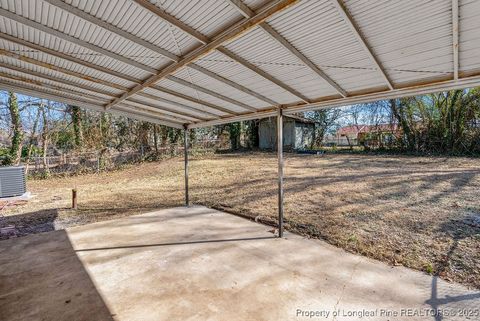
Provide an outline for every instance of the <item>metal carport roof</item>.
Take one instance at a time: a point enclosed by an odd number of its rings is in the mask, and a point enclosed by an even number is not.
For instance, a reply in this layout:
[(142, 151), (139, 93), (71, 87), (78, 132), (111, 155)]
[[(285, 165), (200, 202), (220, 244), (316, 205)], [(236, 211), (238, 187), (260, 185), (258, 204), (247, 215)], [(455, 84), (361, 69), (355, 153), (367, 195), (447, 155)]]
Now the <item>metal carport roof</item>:
[(157, 0), (0, 0), (0, 88), (89, 108), (106, 111), (179, 128), (192, 128), (275, 115), (280, 107), (285, 114), (322, 108), (480, 85), (480, 1), (476, 0), (302, 0), (244, 0)]

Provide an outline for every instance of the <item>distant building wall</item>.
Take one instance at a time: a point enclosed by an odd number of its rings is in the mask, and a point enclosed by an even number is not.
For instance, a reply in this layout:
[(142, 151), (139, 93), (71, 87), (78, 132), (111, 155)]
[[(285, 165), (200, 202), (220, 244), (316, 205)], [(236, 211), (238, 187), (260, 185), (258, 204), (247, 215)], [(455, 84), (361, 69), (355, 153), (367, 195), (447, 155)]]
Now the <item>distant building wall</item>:
[[(304, 148), (305, 146), (309, 147), (313, 140), (314, 124), (300, 122), (290, 117), (284, 117), (283, 130), (283, 145), (285, 150), (288, 150)], [(277, 121), (275, 117), (269, 117), (271, 118), (262, 119), (259, 124), (259, 149), (265, 149), (276, 150), (277, 146)]]
[(295, 144), (294, 148), (297, 149), (310, 148), (312, 145), (314, 137), (315, 125), (313, 124), (307, 123), (295, 122)]

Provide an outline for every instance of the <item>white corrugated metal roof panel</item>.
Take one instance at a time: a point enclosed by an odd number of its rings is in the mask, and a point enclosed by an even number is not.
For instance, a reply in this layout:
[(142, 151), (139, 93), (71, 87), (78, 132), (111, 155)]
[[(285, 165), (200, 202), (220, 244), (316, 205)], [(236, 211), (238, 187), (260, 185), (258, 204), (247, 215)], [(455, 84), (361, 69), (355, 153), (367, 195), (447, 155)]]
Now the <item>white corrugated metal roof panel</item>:
[(199, 98), (195, 96), (188, 96), (193, 100), (189, 100), (164, 92), (164, 91), (151, 88), (148, 88), (144, 90), (145, 93), (160, 97), (174, 101), (197, 109), (205, 111), (205, 112), (215, 114), (219, 116), (224, 116), (228, 115), (228, 114), (219, 110), (204, 105), (199, 102), (194, 102), (199, 100)]
[[(454, 22), (452, 0), (375, 0), (244, 0), (244, 9), (239, 1), (215, 0), (0, 0), (0, 84), (0, 88), (30, 93), (38, 92), (40, 96), (73, 103), (84, 102), (87, 107), (97, 109), (113, 107), (112, 111), (176, 127), (184, 123), (192, 127), (271, 115), (280, 105), (287, 113), (366, 101), (476, 85), (480, 84), (480, 0), (458, 0), (459, 6), (459, 79), (455, 78)], [(129, 107), (137, 114), (129, 114)]]
[[(86, 42), (111, 52), (154, 68), (159, 68), (165, 65), (169, 60), (160, 55), (119, 36), (111, 32), (97, 26), (74, 15), (43, 1), (34, 1), (24, 0), (22, 1), (1, 1), (1, 7), (22, 17), (26, 18), (30, 21), (36, 22), (67, 35)], [(108, 15), (109, 11), (104, 13)]]
[(474, 0), (462, 0), (460, 3), (460, 37), (459, 41), (460, 43), (459, 47), (460, 61), (460, 70), (464, 72), (468, 72), (473, 70), (476, 71), (480, 70), (480, 63), (479, 59), (480, 51), (480, 1)]
[(281, 104), (286, 104), (298, 101), (298, 97), (295, 96), (278, 86), (235, 61), (219, 52), (216, 51), (203, 58), (200, 59), (195, 63), (218, 74), (259, 93), (266, 97), (274, 100)]
[[(108, 0), (103, 1), (91, 0), (69, 0), (64, 1), (88, 13), (136, 36), (158, 46), (171, 52), (177, 55), (181, 54), (176, 45), (172, 35), (167, 32), (152, 32), (152, 30), (168, 30), (169, 24), (158, 18), (154, 14), (135, 3), (130, 0)], [(194, 43), (186, 34), (177, 34), (175, 39), (182, 51), (188, 50)]]
[(251, 62), (260, 68), (308, 97), (313, 99), (317, 97), (335, 95), (336, 91), (324, 80), (305, 65), (277, 42), (271, 38), (260, 28), (257, 28), (242, 37), (227, 45), (225, 47), (238, 55)]
[(149, 73), (132, 66), (97, 53), (91, 50), (61, 39), (24, 25), (15, 22), (6, 18), (0, 17), (0, 32), (2, 32), (39, 45), (74, 56), (83, 60), (120, 72), (139, 78), (143, 78), (148, 77)]
[[(28, 76), (29, 82), (26, 82), (19, 79), (14, 79), (7, 77), (2, 76), (1, 80), (9, 83), (20, 84), (26, 84), (26, 86), (36, 88), (39, 92), (43, 91), (61, 95), (59, 96), (67, 96), (73, 99), (77, 99), (81, 101), (87, 101), (95, 104), (99, 104), (103, 103), (108, 100), (104, 98), (99, 98), (99, 95), (87, 93), (76, 88), (66, 85), (60, 85), (54, 82), (48, 80), (44, 80), (37, 77)], [(3, 68), (0, 67), (0, 72), (5, 73), (13, 77), (28, 78), (22, 73), (21, 73)], [(41, 83), (45, 84), (45, 86), (41, 86), (37, 83)]]
[(0, 66), (5, 69), (16, 70), (20, 69), (28, 76), (30, 75), (38, 77), (40, 81), (41, 79), (38, 74), (45, 75), (46, 78), (51, 77), (58, 79), (57, 83), (60, 85), (64, 84), (75, 84), (84, 89), (92, 92), (92, 93), (96, 92), (103, 96), (108, 97), (108, 94), (111, 97), (121, 94), (120, 90), (78, 78), (72, 78), (62, 73), (39, 66), (28, 63), (21, 61), (8, 57), (0, 55)]
[(242, 18), (240, 14), (225, 1), (221, 0), (192, 0), (188, 1), (178, 0), (162, 0), (158, 1), (154, 0), (150, 0), (150, 2), (155, 4), (166, 12), (175, 17), (184, 23), (192, 27), (207, 37), (212, 37), (234, 22)]
[(344, 1), (347, 8), (355, 19), (361, 31), (365, 36), (374, 53), (383, 64), (387, 73), (395, 84), (407, 83), (411, 81), (417, 81), (434, 76), (443, 76), (453, 73), (452, 26), (452, 0), (423, 1), (413, 0), (394, 1), (390, 0), (372, 1), (368, 2), (357, 0)]
[(330, 0), (321, 1), (305, 1), (286, 10), (282, 13), (267, 22), (278, 31), (278, 32), (335, 81), (348, 92), (361, 89), (367, 86), (374, 87), (386, 86), (374, 65), (338, 13)]
[(114, 76), (106, 74), (102, 72), (77, 63), (72, 62), (37, 51), (28, 49), (29, 48), (12, 44), (6, 45), (9, 42), (5, 41), (0, 43), (0, 48), (4, 49), (17, 54), (27, 57), (65, 69), (90, 77), (107, 81), (126, 87), (129, 87), (135, 84), (130, 81)]
[(201, 100), (203, 100), (215, 105), (221, 106), (234, 112), (244, 112), (245, 110), (241, 107), (233, 104), (229, 102), (210, 95), (204, 93), (183, 85), (179, 84), (167, 79), (165, 79), (158, 82), (158, 85), (172, 90), (192, 97), (196, 97)]

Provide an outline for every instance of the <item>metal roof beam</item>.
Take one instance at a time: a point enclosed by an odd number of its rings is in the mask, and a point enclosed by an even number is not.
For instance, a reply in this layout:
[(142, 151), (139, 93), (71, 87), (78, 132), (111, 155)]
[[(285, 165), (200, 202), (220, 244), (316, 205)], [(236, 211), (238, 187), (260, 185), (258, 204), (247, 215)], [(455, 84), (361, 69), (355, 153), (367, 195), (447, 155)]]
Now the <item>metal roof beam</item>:
[(390, 90), (393, 90), (394, 88), (393, 84), (386, 73), (384, 68), (379, 60), (378, 60), (359, 28), (341, 0), (330, 0), (335, 7), (342, 18), (351, 30), (357, 41), (362, 47), (369, 57), (385, 81)]
[[(392, 99), (422, 95), (438, 92), (476, 87), (480, 87), (480, 76), (473, 76), (471, 77), (465, 77), (458, 80), (448, 80), (426, 85), (413, 85), (404, 88), (378, 92), (367, 94), (361, 94), (344, 98), (332, 99), (324, 101), (319, 101), (308, 104), (304, 104), (286, 107), (282, 108), (285, 115), (291, 115), (303, 112), (332, 108), (357, 104), (367, 103), (382, 100)], [(204, 122), (189, 124), (187, 128), (197, 128), (223, 124), (239, 121), (256, 119), (275, 116), (277, 112), (276, 108), (271, 110), (260, 111), (254, 114), (250, 114), (228, 117), (221, 119)]]
[[(14, 66), (0, 62), (0, 67), (11, 69), (20, 72), (51, 80), (59, 83), (63, 83), (97, 93), (111, 97), (115, 97), (115, 94), (101, 89), (88, 86), (66, 79), (61, 79), (31, 70), (27, 70)], [(94, 82), (97, 82), (98, 79), (94, 78), (87, 78), (83, 75), (63, 68), (54, 66), (28, 57), (23, 56), (1, 49), (0, 50), (0, 55), (4, 55), (42, 67), (50, 69), (73, 76), (77, 78), (83, 79)], [(211, 117), (218, 118), (218, 115), (214, 114), (170, 100), (141, 92), (137, 94), (147, 98), (152, 99), (181, 107), (189, 111), (199, 113), (203, 113)], [(206, 120), (207, 118), (198, 117), (188, 113), (184, 113), (164, 106), (159, 106), (156, 108), (161, 108), (165, 110), (182, 116), (193, 117), (200, 119)], [(102, 85), (111, 86), (112, 84), (108, 82), (101, 82)], [(124, 91), (129, 88), (123, 87)], [(108, 98), (104, 98), (105, 101), (108, 101)]]
[[(135, 83), (140, 84), (141, 80), (122, 73), (117, 72), (106, 68), (54, 50), (6, 34), (0, 32), (0, 38), (22, 46), (23, 46), (69, 61), (109, 75)], [(224, 108), (208, 102), (204, 101), (155, 85), (150, 88), (152, 88), (179, 98), (211, 108), (228, 114), (235, 115), (236, 113)], [(98, 78), (83, 75), (81, 78), (87, 80), (104, 84), (127, 92), (128, 88), (111, 82), (107, 82)], [(24, 56), (20, 59), (20, 55), (13, 53), (13, 55), (8, 54), (8, 56), (28, 62), (32, 62), (32, 59)], [(54, 70), (61, 71), (60, 67), (51, 65), (52, 68), (46, 67), (46, 63), (42, 62), (41, 63), (45, 67)], [(61, 72), (64, 72), (63, 68)], [(73, 72), (69, 71), (67, 72), (71, 73)]]
[(211, 120), (211, 118), (207, 118), (190, 115), (185, 113), (179, 112), (173, 109), (159, 105), (141, 101), (136, 99), (131, 98), (124, 102), (131, 102), (142, 105), (136, 108), (142, 108), (149, 111), (166, 116), (178, 119), (179, 121), (186, 122), (192, 122), (198, 120), (204, 121)]
[[(146, 0), (132, 0), (135, 2), (155, 14), (160, 18), (174, 26), (185, 33), (203, 44), (209, 43), (210, 39), (186, 24), (165, 12), (155, 5)], [(262, 70), (244, 59), (236, 55), (221, 45), (217, 50), (228, 56), (233, 60), (242, 65), (285, 90), (296, 96), (307, 103), (309, 100), (298, 92)]]
[(221, 107), (213, 104), (209, 102), (192, 97), (172, 90), (158, 85), (152, 85), (150, 88), (161, 92), (169, 94), (173, 96), (199, 104), (231, 115), (237, 115), (239, 114), (235, 112), (226, 108)]
[(308, 98), (289, 86), (277, 79), (272, 76), (253, 64), (232, 52), (224, 47), (219, 47), (217, 50), (228, 57), (234, 61), (247, 68), (269, 81), (280, 87), (286, 91), (299, 98), (305, 102), (311, 102)]
[(165, 21), (203, 44), (207, 44), (210, 40), (205, 36), (193, 28), (184, 23), (172, 16), (168, 14), (164, 11), (158, 7), (147, 0), (132, 0), (139, 5), (155, 14), (159, 17)]
[[(68, 92), (69, 94), (81, 97), (85, 99), (90, 99), (90, 103), (95, 103), (101, 101), (108, 101), (108, 98), (99, 97), (91, 94), (70, 89), (57, 85), (49, 84), (32, 79), (21, 76), (14, 75), (5, 73), (0, 71), (0, 77), (2, 78), (9, 79), (36, 86), (62, 92)], [(8, 67), (1, 66), (8, 69), (16, 70), (13, 67)], [(25, 73), (25, 71), (22, 72)]]
[[(63, 84), (69, 85), (89, 91), (108, 96), (112, 97), (114, 94), (110, 92), (101, 89), (95, 88), (88, 86), (66, 79), (61, 79), (39, 72), (33, 70), (25, 69), (6, 63), (0, 62), (0, 67), (6, 68), (12, 70), (45, 79)], [(110, 98), (103, 98), (104, 100), (108, 100)]]
[(71, 70), (67, 69), (48, 63), (41, 61), (9, 51), (0, 48), (0, 55), (6, 56), (11, 58), (31, 64), (68, 75), (85, 80), (95, 83), (114, 88), (120, 90), (126, 90), (129, 88), (114, 83), (97, 78), (88, 76)]
[(45, 53), (62, 59), (82, 65), (94, 70), (102, 72), (109, 75), (135, 83), (139, 83), (142, 81), (136, 78), (107, 68), (99, 65), (94, 64), (73, 56), (68, 55), (59, 51), (48, 48), (7, 34), (0, 32), (0, 38), (22, 46), (23, 46)]
[(187, 53), (179, 62), (171, 64), (160, 71), (156, 74), (150, 77), (141, 84), (134, 87), (129, 91), (123, 94), (106, 105), (106, 109), (110, 108), (116, 104), (124, 100), (130, 96), (143, 89), (174, 73), (182, 68), (206, 55), (227, 42), (231, 41), (254, 28), (265, 20), (290, 6), (299, 0), (276, 0), (272, 3), (263, 7), (256, 15), (239, 23), (237, 23), (227, 29), (211, 41)]
[(5, 17), (16, 22), (41, 31), (61, 39), (75, 44), (99, 53), (103, 55), (119, 61), (145, 71), (152, 74), (156, 74), (157, 70), (151, 67), (145, 65), (134, 60), (113, 52), (107, 50), (103, 48), (82, 40), (66, 34), (37, 22), (16, 14), (0, 7), (0, 15)]
[(128, 112), (147, 117), (158, 117), (158, 119), (166, 120), (177, 124), (180, 124), (185, 125), (183, 124), (185, 123), (180, 120), (175, 119), (165, 118), (166, 116), (151, 109), (148, 109), (143, 106), (139, 107), (122, 102), (122, 104), (120, 104), (113, 110), (120, 110), (126, 112)]
[(236, 89), (245, 93), (258, 99), (266, 102), (272, 105), (278, 105), (278, 102), (268, 98), (258, 93), (253, 91), (246, 87), (234, 82), (200, 66), (193, 63), (187, 66), (191, 68), (210, 77), (222, 82)]
[[(137, 36), (131, 34), (111, 24), (79, 9), (60, 0), (44, 0), (52, 5), (62, 9), (80, 18), (90, 22), (126, 39), (158, 53), (175, 62), (178, 62), (180, 58), (176, 55), (145, 40)], [(217, 80), (264, 101), (274, 105), (278, 104), (272, 100), (236, 83), (218, 75), (200, 66), (190, 65), (190, 66), (198, 71), (207, 75)], [(152, 6), (158, 9), (158, 7), (148, 2), (148, 4), (139, 0), (138, 3), (153, 10)], [(198, 35), (192, 31), (191, 33), (198, 40)], [(205, 37), (201, 41), (206, 41), (209, 39)], [(166, 15), (159, 12), (157, 14), (162, 14), (162, 17)], [(171, 18), (169, 22), (170, 23), (174, 22)], [(158, 10), (155, 11), (156, 14)]]
[(282, 36), (275, 30), (269, 25), (265, 23), (260, 25), (263, 30), (284, 47), (301, 61), (325, 81), (338, 92), (341, 96), (345, 97), (349, 96), (345, 90), (326, 74), (317, 66), (305, 56)]
[[(179, 102), (173, 101), (165, 98), (142, 92), (141, 92), (137, 94), (137, 95), (150, 99), (157, 101), (161, 101), (162, 102), (180, 107), (191, 112), (204, 114), (208, 116), (208, 118), (219, 118), (219, 116), (215, 114), (205, 111), (202, 110), (198, 108), (183, 104)], [(199, 118), (198, 116), (194, 116), (190, 114), (193, 117)]]
[(68, 4), (61, 0), (43, 0), (50, 4), (68, 12), (82, 19), (90, 22), (102, 28), (120, 36), (142, 46), (151, 50), (167, 58), (172, 61), (178, 61), (179, 57), (165, 49), (162, 48), (143, 39), (119, 28), (84, 11), (73, 6)]
[(226, 96), (220, 94), (216, 92), (189, 82), (177, 77), (169, 75), (170, 76), (166, 76), (166, 79), (182, 85), (199, 91), (209, 95), (228, 102), (230, 103), (251, 111), (258, 111), (255, 108), (236, 100)]
[[(298, 58), (302, 63), (308, 67), (319, 76), (335, 89), (338, 93), (344, 97), (348, 95), (346, 91), (340, 86), (316, 65), (311, 61), (303, 54), (291, 44), (280, 34), (266, 22), (262, 22), (259, 26), (271, 37), (280, 44), (292, 54)], [(243, 15), (247, 18), (249, 18), (255, 15), (255, 12), (249, 8), (246, 4), (239, 0), (226, 0)]]
[[(142, 46), (160, 54), (173, 61), (178, 62), (180, 58), (176, 55), (166, 50), (127, 32), (115, 26), (93, 16), (83, 11), (60, 0), (44, 0), (52, 5), (57, 7), (103, 28), (128, 40), (136, 43)], [(277, 104), (276, 102), (249, 89), (214, 73), (202, 67), (194, 65), (189, 65), (198, 71), (226, 84), (266, 102), (270, 104)], [(150, 3), (145, 3), (142, 1), (137, 1), (144, 6), (153, 10), (152, 6), (157, 9), (159, 8)], [(206, 37), (201, 40), (208, 41)], [(157, 13), (158, 9), (154, 11)], [(158, 14), (162, 14), (159, 11)], [(165, 17), (165, 14), (161, 15)]]
[[(24, 84), (16, 84), (3, 81), (0, 78), (0, 88), (11, 91), (23, 94), (60, 102), (96, 110), (100, 112), (104, 112), (103, 105), (99, 105), (92, 102), (76, 98), (74, 99), (59, 93), (50, 93), (40, 90), (37, 88), (30, 88)], [(132, 110), (130, 106), (126, 107), (130, 110), (119, 113), (116, 109), (112, 109), (109, 113), (118, 114), (135, 119), (156, 123), (177, 128), (183, 128), (184, 124), (183, 123), (166, 119), (160, 118), (151, 114), (147, 114), (143, 111), (143, 116), (139, 114), (138, 110)], [(40, 86), (40, 84), (35, 84), (36, 86)]]
[(452, 0), (452, 24), (453, 46), (453, 61), (454, 79), (457, 80), (459, 79), (459, 0)]
[[(12, 75), (0, 72), (0, 77), (13, 80), (43, 88), (57, 91), (61, 92), (68, 93), (75, 96), (82, 97), (83, 99), (76, 98), (77, 100), (82, 101), (88, 103), (93, 103), (104, 102), (108, 101), (108, 98), (104, 98), (78, 91), (55, 85), (49, 84), (35, 80), (19, 76)], [(155, 108), (155, 110), (149, 109), (157, 115), (161, 115), (165, 119), (171, 121), (177, 121), (180, 123), (191, 122), (197, 120), (205, 121), (209, 119), (197, 117), (188, 117), (177, 116), (178, 112), (175, 113), (175, 115), (171, 115), (162, 113), (159, 107), (142, 103), (143, 105)]]

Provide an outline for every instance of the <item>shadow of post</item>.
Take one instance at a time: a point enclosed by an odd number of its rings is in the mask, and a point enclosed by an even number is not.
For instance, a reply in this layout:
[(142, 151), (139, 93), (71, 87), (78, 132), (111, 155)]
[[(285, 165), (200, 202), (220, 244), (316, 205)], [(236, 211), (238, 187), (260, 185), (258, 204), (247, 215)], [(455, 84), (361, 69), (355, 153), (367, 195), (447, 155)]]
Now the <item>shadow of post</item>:
[[(469, 217), (461, 219), (454, 219), (441, 224), (440, 231), (448, 235), (453, 239), (453, 243), (450, 247), (443, 261), (437, 270), (436, 275), (432, 278), (431, 291), (431, 297), (425, 303), (431, 306), (432, 310), (436, 313), (434, 315), (435, 321), (443, 321), (443, 316), (441, 312), (443, 306), (453, 303), (457, 303), (463, 301), (472, 300), (480, 298), (480, 292), (470, 294), (454, 296), (445, 295), (445, 297), (441, 298), (439, 296), (439, 276), (446, 272), (458, 247), (460, 241), (467, 238), (478, 235), (480, 234), (480, 228), (466, 223), (473, 220)], [(478, 309), (478, 305), (473, 307)]]

